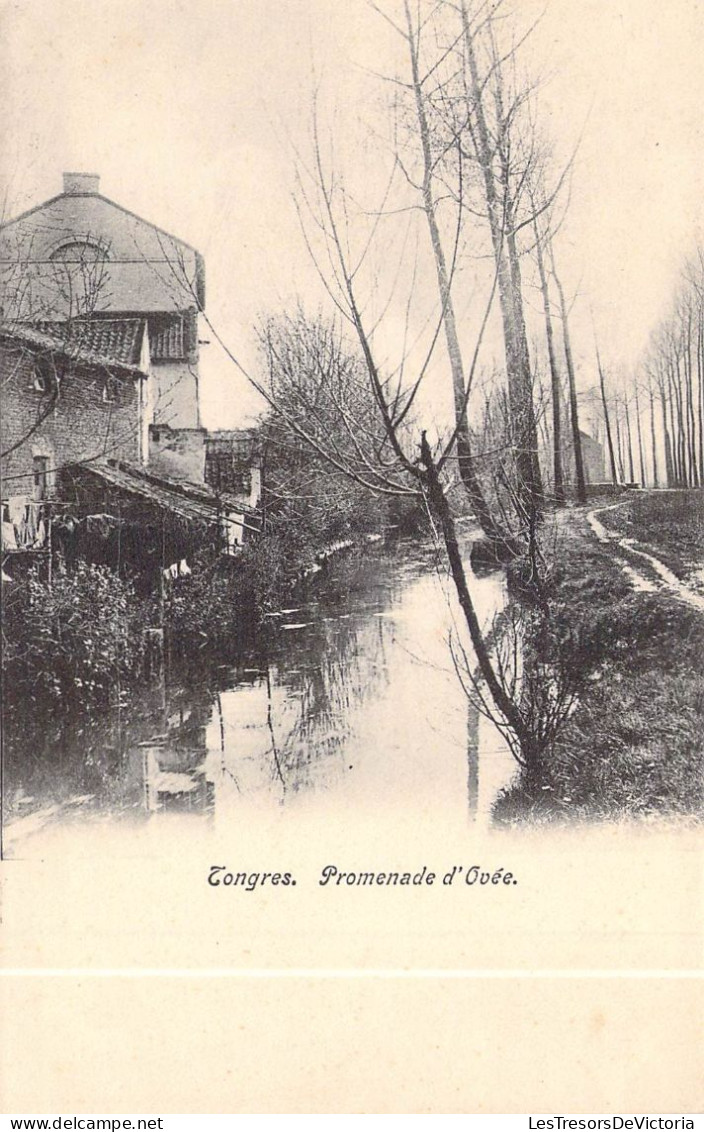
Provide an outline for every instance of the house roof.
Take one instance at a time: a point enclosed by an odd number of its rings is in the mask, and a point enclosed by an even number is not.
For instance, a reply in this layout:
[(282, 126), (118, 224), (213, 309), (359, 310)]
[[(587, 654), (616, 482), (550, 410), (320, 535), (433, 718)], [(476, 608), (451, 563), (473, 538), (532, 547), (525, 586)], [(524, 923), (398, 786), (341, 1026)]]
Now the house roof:
[[(71, 360), (90, 365), (113, 369), (119, 368), (137, 377), (145, 376), (138, 363), (145, 321), (135, 320), (109, 320), (92, 322), (48, 323), (33, 324), (10, 322), (0, 322), (0, 336), (18, 342), (38, 351), (51, 351)], [(107, 325), (110, 329), (103, 331), (96, 329)], [(139, 352), (135, 345), (139, 341)]]
[(205, 437), (206, 451), (212, 453), (222, 450), (240, 460), (246, 461), (261, 453), (263, 445), (263, 438), (261, 430), (256, 428), (242, 428), (233, 430), (208, 430)]
[(158, 318), (152, 318), (150, 326), (150, 346), (152, 358), (156, 360), (182, 360), (187, 354), (186, 334), (183, 315), (178, 313)]
[(101, 200), (125, 214), (151, 227), (173, 242), (182, 246), (200, 256), (200, 254), (195, 247), (164, 229), (98, 192), (63, 192), (35, 205), (12, 218), (0, 223), (0, 232), (18, 222), (66, 197), (72, 198), (92, 196)]
[(146, 324), (145, 318), (136, 318), (102, 319), (77, 319), (65, 322), (46, 322), (34, 325), (51, 337), (56, 337), (82, 354), (107, 358), (126, 365), (139, 367)]

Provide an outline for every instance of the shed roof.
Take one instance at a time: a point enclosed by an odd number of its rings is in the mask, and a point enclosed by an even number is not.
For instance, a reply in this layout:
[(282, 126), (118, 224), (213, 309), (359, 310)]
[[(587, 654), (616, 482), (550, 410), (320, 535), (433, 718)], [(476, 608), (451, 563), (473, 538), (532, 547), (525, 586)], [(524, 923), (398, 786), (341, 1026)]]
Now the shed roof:
[(226, 495), (219, 496), (204, 486), (185, 484), (162, 476), (158, 477), (126, 462), (111, 460), (101, 460), (82, 465), (72, 465), (69, 469), (73, 475), (84, 473), (95, 476), (108, 485), (115, 487), (131, 495), (138, 496), (187, 520), (201, 522), (209, 526), (217, 524), (219, 520), (230, 512), (254, 516), (255, 510), (246, 506), (237, 498)]

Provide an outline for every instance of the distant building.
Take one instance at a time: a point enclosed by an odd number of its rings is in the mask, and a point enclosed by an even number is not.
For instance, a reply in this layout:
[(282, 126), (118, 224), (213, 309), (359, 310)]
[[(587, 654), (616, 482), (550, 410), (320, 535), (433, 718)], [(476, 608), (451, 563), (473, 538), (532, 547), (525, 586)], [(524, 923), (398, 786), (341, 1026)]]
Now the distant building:
[[(600, 484), (606, 481), (605, 457), (603, 445), (586, 432), (580, 429), (579, 434), (580, 438), (585, 480), (588, 485)], [(563, 473), (566, 483), (574, 485), (576, 480), (574, 453), (571, 431), (568, 427), (562, 449), (562, 457)]]
[(580, 429), (580, 437), (585, 478), (588, 484), (603, 483), (606, 479), (604, 445)]
[(236, 496), (253, 508), (258, 507), (261, 501), (262, 481), (261, 437), (256, 429), (233, 430), (177, 429), (155, 424), (150, 427), (149, 442), (149, 470), (158, 475), (168, 476), (176, 481), (207, 485), (217, 493)]

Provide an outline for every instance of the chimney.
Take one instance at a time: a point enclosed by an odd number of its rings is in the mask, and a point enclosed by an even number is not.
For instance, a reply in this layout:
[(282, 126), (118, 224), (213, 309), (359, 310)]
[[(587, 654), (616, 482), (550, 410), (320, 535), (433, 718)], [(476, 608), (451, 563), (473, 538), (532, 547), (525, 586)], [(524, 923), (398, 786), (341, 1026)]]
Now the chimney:
[(63, 190), (64, 194), (82, 195), (99, 193), (99, 187), (100, 179), (100, 175), (80, 172), (65, 172), (63, 175)]

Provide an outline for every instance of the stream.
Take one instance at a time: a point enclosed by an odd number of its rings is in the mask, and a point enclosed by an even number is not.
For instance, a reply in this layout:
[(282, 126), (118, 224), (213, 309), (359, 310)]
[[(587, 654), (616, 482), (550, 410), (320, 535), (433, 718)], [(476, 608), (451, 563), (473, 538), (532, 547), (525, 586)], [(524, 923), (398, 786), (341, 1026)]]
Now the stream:
[[(498, 732), (468, 702), (453, 663), (449, 640), (463, 640), (450, 581), (428, 555), (403, 544), (394, 550), (366, 549), (340, 561), (308, 584), (305, 594), (269, 616), (253, 640), (234, 648), (232, 664), (167, 665), (167, 676), (124, 694), (108, 713), (82, 713), (52, 725), (31, 720), (4, 738), (4, 856), (25, 859), (64, 850), (86, 856), (95, 851), (98, 831), (108, 836), (109, 852), (129, 852), (135, 835), (146, 827), (159, 850), (194, 827), (226, 831), (235, 823), (298, 822), (334, 814), (336, 822), (358, 819), (387, 822), (490, 825), (493, 801), (515, 775), (515, 764)], [(506, 599), (502, 573), (470, 579), (480, 618), (487, 627)]]

